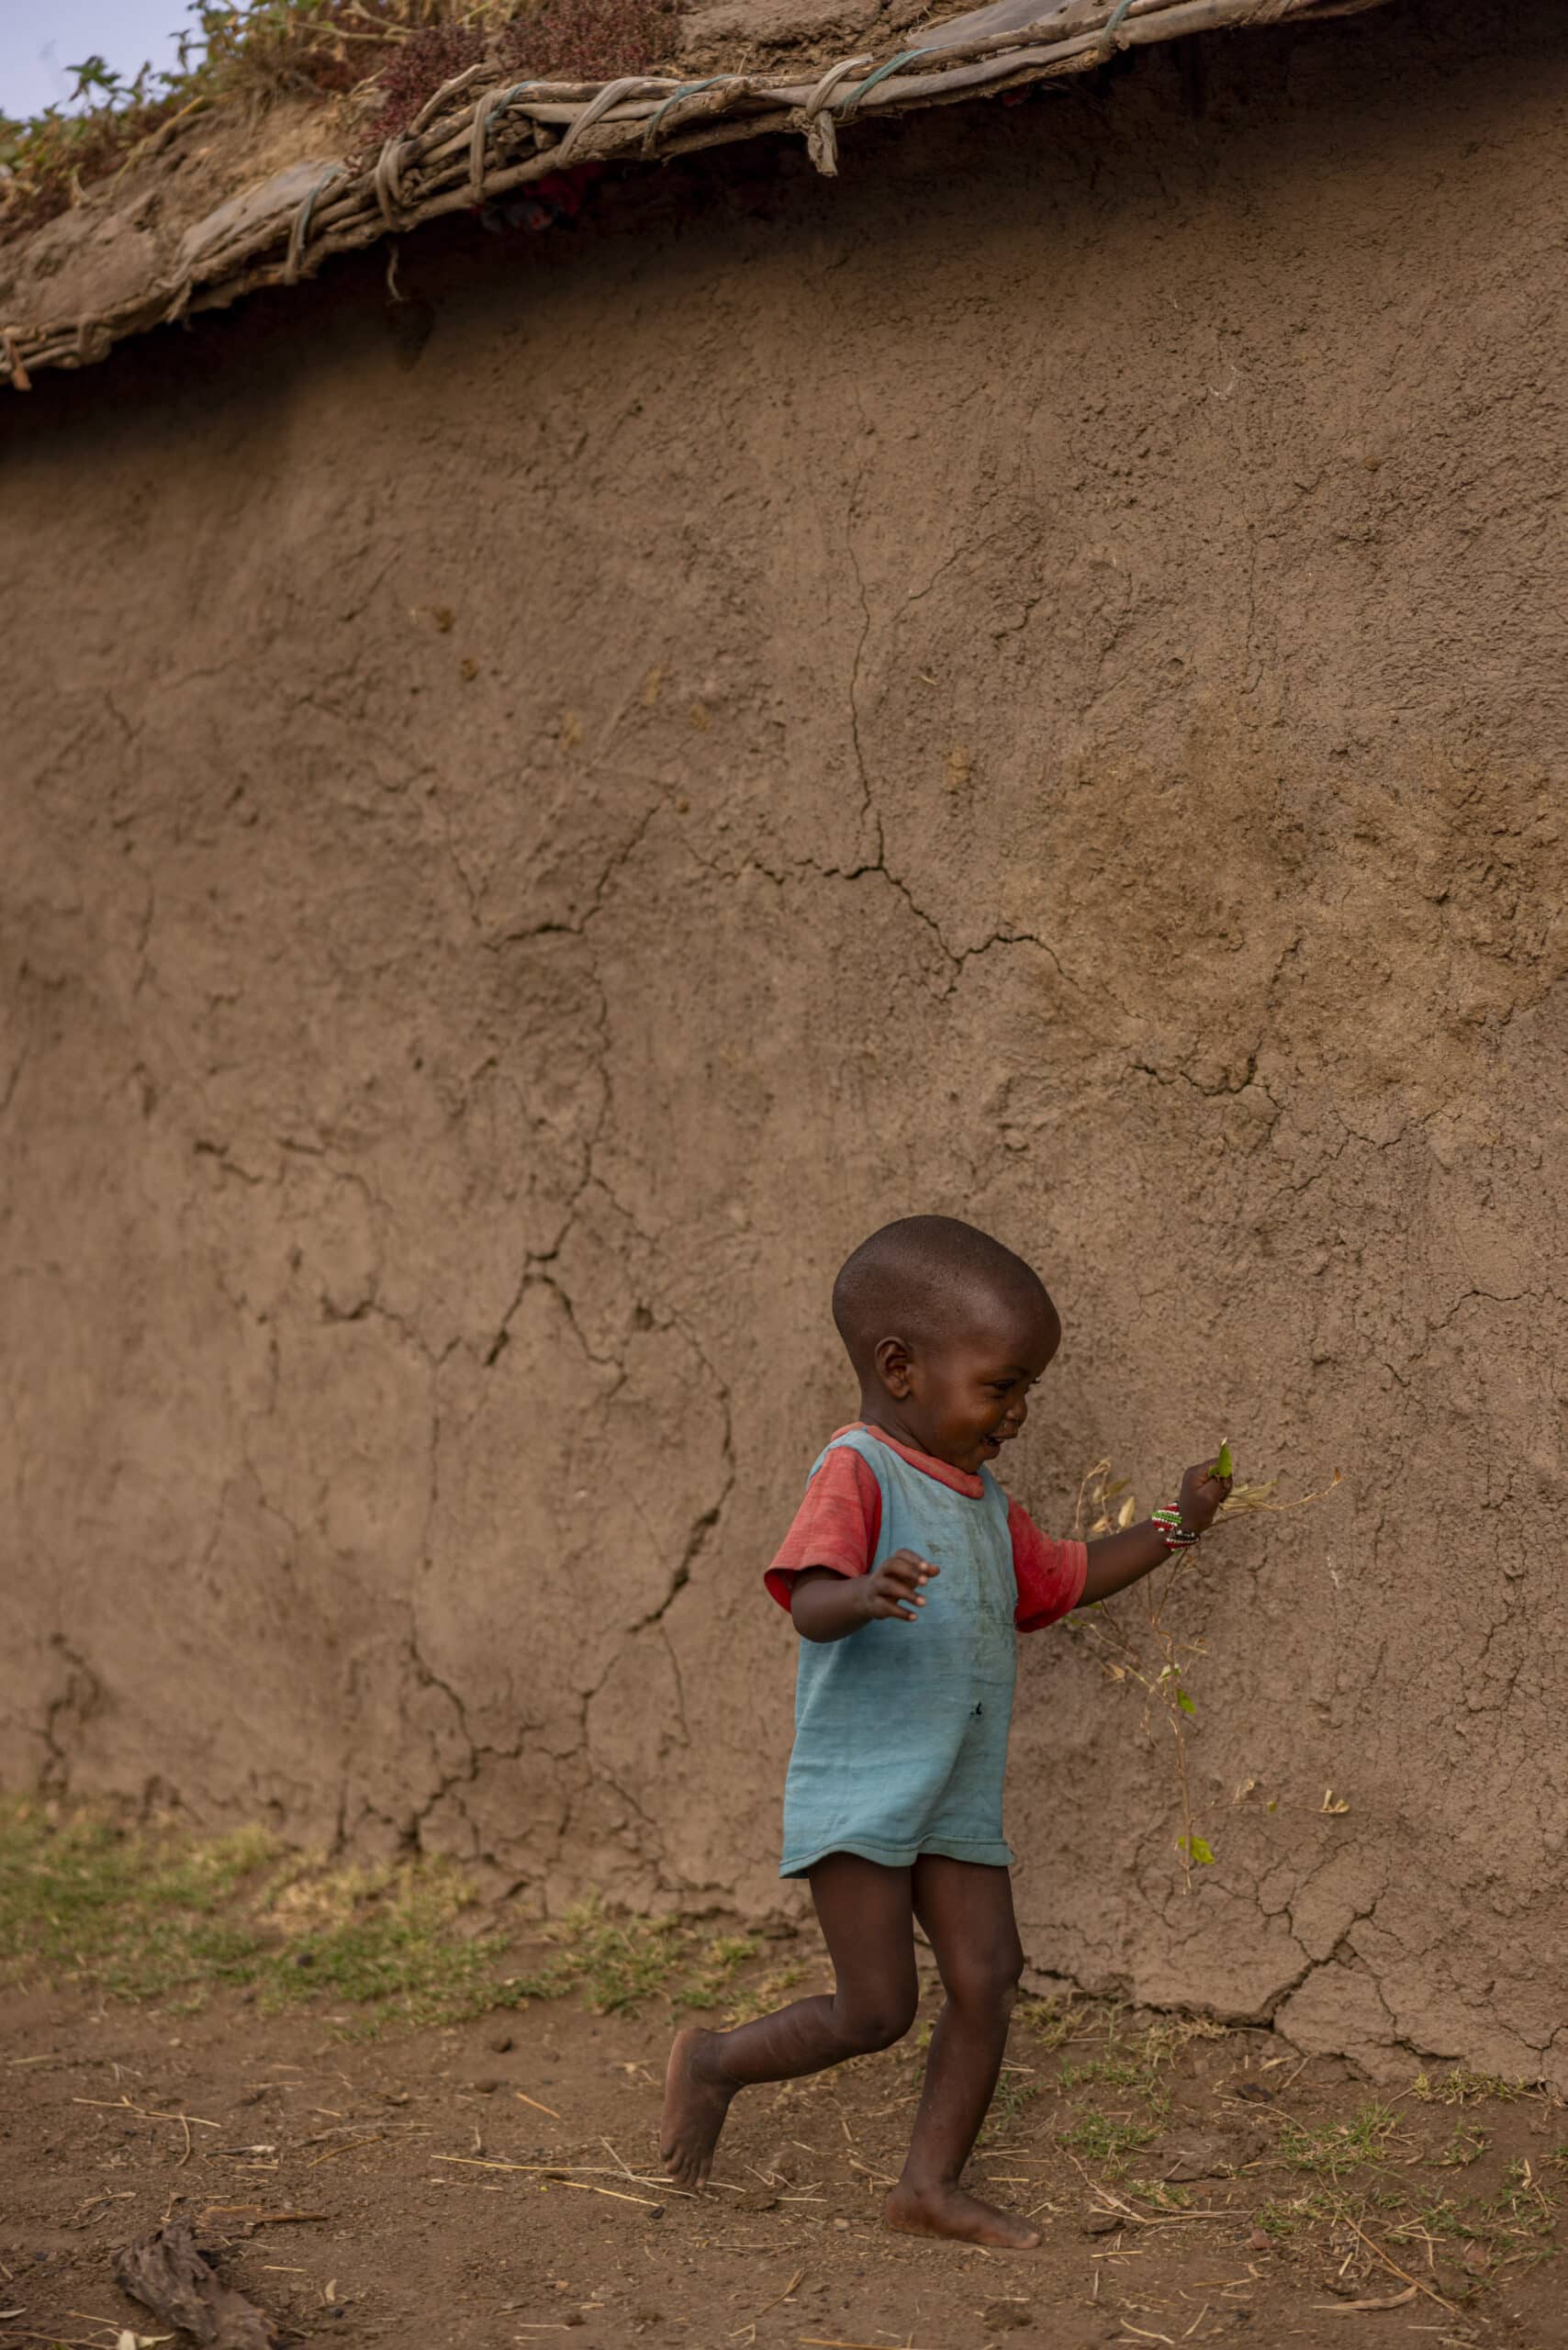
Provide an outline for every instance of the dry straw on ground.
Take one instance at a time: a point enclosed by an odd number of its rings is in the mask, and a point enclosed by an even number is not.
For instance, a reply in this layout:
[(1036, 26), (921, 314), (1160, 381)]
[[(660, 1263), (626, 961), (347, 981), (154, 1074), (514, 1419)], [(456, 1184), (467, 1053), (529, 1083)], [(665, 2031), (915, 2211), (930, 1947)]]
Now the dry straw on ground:
[[(1383, 0), (1070, 0), (1042, 8), (1042, 21), (986, 35), (926, 27), (905, 50), (846, 57), (801, 80), (737, 71), (687, 83), (666, 74), (626, 74), (606, 82), (510, 78), (492, 57), (466, 67), (437, 87), (409, 122), (367, 158), (333, 162), (301, 189), (286, 179), (213, 216), (185, 238), (174, 274), (96, 317), (0, 323), (0, 358), (13, 386), (25, 389), (35, 368), (80, 365), (103, 358), (118, 339), (203, 308), (226, 306), (254, 289), (312, 276), (328, 258), (486, 202), (577, 162), (646, 162), (766, 135), (801, 135), (819, 172), (836, 173), (839, 137), (857, 120), (1011, 90), (1095, 69), (1118, 53), (1201, 32), (1359, 14)], [(959, 28), (984, 22), (984, 14), (953, 20)]]

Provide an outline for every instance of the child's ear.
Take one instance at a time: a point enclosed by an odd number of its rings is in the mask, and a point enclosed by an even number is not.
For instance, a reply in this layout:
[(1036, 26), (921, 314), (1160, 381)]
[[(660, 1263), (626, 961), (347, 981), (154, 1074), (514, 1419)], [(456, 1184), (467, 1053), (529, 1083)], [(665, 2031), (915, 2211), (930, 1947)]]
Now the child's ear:
[(900, 1337), (889, 1337), (879, 1342), (875, 1349), (874, 1359), (881, 1382), (890, 1394), (898, 1399), (906, 1398), (911, 1392), (911, 1353), (907, 1343)]

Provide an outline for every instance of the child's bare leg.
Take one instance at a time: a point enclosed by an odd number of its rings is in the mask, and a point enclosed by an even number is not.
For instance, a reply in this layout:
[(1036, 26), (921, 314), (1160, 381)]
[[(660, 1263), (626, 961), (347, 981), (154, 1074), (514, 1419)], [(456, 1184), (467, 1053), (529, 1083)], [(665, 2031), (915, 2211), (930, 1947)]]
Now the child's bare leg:
[(834, 1993), (803, 1999), (764, 2018), (721, 2033), (691, 2026), (676, 2036), (666, 2071), (661, 2154), (674, 2180), (686, 2187), (705, 2182), (729, 2104), (740, 2087), (807, 2076), (855, 2055), (888, 2047), (910, 2028), (919, 1991), (913, 1961), (911, 1871), (883, 1867), (852, 1853), (834, 1853), (810, 1873), (813, 1900), (834, 1969)]
[(933, 2032), (923, 2093), (904, 2171), (884, 2207), (893, 2227), (1009, 2248), (1030, 2249), (1040, 2242), (1038, 2230), (965, 2192), (958, 2184), (991, 2099), (999, 2074), (1023, 1960), (1006, 1870), (924, 1854), (913, 1871), (913, 1907), (935, 1955), (947, 1999)]

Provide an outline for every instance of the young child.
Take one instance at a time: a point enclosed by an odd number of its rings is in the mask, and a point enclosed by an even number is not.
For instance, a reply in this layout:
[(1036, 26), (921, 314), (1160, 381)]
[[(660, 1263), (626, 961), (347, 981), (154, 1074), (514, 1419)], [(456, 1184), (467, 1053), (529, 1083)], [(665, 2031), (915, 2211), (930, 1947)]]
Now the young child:
[(1001, 2247), (1032, 2248), (1039, 2231), (965, 2192), (958, 2182), (995, 2089), (1022, 1963), (1002, 1825), (1002, 1792), (1014, 1682), (1015, 1631), (1038, 1629), (1142, 1578), (1210, 1526), (1229, 1487), (1209, 1463), (1185, 1472), (1177, 1505), (1089, 1546), (1047, 1539), (991, 1477), (989, 1463), (1023, 1431), (1030, 1391), (1059, 1349), (1060, 1319), (1037, 1274), (998, 1241), (950, 1217), (916, 1216), (883, 1227), (852, 1254), (834, 1285), (833, 1315), (860, 1383), (859, 1421), (834, 1437), (812, 1468), (804, 1501), (765, 1580), (801, 1635), (794, 1748), (786, 1786), (782, 1875), (807, 1877), (834, 1972), (835, 1988), (723, 2033), (690, 2027), (676, 2038), (666, 2073), (662, 2153), (672, 2177), (689, 2188), (705, 2182), (730, 2101), (741, 2087), (797, 2077), (895, 2042), (912, 2025), (918, 1998), (913, 1924), (918, 1919), (935, 1955), (946, 1999), (935, 2028), (907, 2162), (884, 2207), (892, 2227)]

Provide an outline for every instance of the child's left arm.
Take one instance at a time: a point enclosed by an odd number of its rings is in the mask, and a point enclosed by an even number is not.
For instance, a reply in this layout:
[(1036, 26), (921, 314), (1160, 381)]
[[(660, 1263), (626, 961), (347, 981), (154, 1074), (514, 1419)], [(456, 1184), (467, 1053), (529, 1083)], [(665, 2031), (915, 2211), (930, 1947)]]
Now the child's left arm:
[[(1086, 1606), (1109, 1597), (1146, 1576), (1170, 1556), (1173, 1549), (1160, 1526), (1151, 1518), (1116, 1533), (1087, 1543), (1088, 1571), (1079, 1606)], [(1216, 1476), (1213, 1460), (1189, 1468), (1182, 1480), (1179, 1506), (1182, 1531), (1194, 1537), (1209, 1528), (1230, 1489), (1232, 1480)]]

